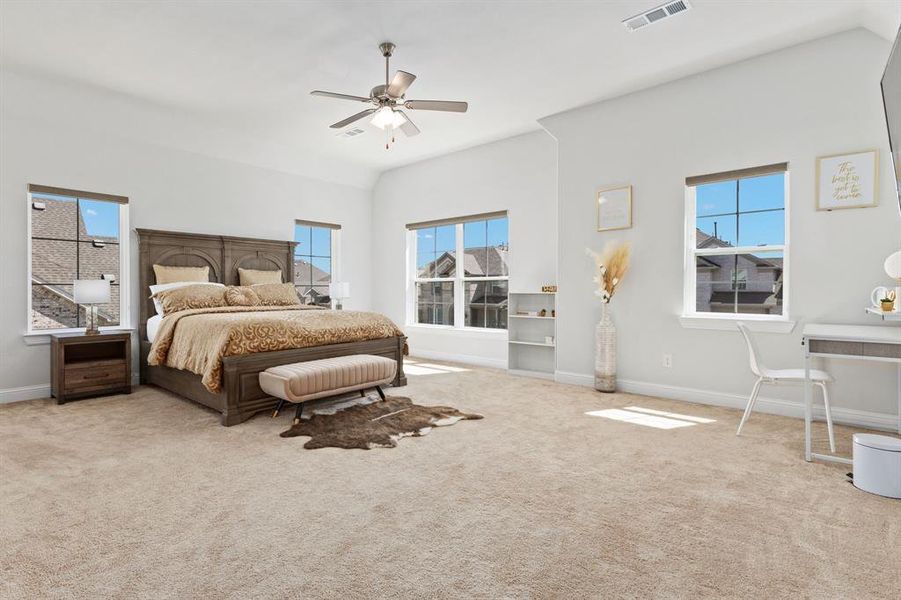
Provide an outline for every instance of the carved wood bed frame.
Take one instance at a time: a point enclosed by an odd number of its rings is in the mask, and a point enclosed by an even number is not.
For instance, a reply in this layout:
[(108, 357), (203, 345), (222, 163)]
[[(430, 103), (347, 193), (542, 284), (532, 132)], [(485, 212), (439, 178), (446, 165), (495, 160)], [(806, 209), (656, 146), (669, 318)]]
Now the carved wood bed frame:
[(147, 359), (151, 344), (147, 339), (146, 322), (155, 312), (148, 287), (155, 283), (153, 264), (172, 266), (210, 266), (210, 280), (228, 285), (239, 285), (238, 268), (265, 270), (281, 270), (285, 281), (294, 282), (294, 249), (296, 242), (141, 229), (136, 229), (139, 238), (140, 344), (140, 367), (141, 383), (156, 385), (218, 411), (223, 425), (229, 426), (243, 422), (258, 412), (274, 408), (278, 401), (264, 393), (258, 383), (258, 373), (273, 366), (352, 354), (371, 354), (385, 356), (397, 361), (398, 369), (393, 386), (407, 385), (402, 363), (405, 336), (228, 357), (223, 359), (223, 387), (221, 393), (212, 393), (201, 384), (201, 375), (164, 366), (148, 366)]

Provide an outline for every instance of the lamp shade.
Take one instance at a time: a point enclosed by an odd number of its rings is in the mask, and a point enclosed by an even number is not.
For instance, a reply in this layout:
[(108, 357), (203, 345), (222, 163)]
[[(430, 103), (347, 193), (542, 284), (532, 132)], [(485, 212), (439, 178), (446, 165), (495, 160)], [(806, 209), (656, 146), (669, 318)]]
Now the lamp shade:
[(350, 297), (350, 289), (349, 282), (335, 282), (330, 284), (329, 285), (329, 296), (336, 299), (344, 299)]
[(74, 302), (77, 304), (101, 304), (110, 302), (111, 297), (110, 282), (106, 280), (74, 280)]
[(885, 261), (884, 266), (886, 274), (891, 278), (901, 283), (901, 250), (900, 250), (890, 255)]

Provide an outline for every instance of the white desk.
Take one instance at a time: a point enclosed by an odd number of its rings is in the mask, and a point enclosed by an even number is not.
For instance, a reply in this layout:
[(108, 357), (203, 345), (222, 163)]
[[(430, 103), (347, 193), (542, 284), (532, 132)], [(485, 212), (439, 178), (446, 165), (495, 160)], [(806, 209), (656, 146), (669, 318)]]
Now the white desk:
[(812, 384), (809, 377), (812, 357), (819, 357), (876, 361), (898, 363), (898, 430), (901, 434), (901, 327), (889, 325), (868, 326), (817, 324), (810, 323), (804, 326), (802, 333), (802, 345), (804, 349), (804, 361), (805, 377), (804, 390), (805, 412), (805, 460), (817, 459), (850, 464), (852, 460), (828, 454), (819, 454), (811, 452), (812, 391)]

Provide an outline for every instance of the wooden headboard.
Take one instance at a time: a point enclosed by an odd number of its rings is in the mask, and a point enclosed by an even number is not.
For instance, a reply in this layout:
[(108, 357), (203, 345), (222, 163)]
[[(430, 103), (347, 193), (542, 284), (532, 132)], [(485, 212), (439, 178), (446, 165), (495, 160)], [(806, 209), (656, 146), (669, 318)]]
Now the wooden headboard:
[(173, 266), (210, 266), (210, 280), (228, 285), (239, 285), (238, 268), (265, 270), (281, 270), (284, 282), (294, 282), (294, 265), (293, 256), (297, 242), (142, 229), (136, 229), (139, 241), (139, 257), (140, 336), (142, 341), (146, 339), (146, 322), (155, 313), (148, 286), (155, 284), (154, 264)]

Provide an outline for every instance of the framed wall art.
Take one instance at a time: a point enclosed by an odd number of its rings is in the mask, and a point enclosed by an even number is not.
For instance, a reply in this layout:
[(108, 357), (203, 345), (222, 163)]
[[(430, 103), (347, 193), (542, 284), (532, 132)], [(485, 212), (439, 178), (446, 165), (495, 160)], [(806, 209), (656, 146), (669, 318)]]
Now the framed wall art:
[(631, 228), (632, 224), (632, 185), (599, 189), (596, 195), (597, 215), (597, 231), (604, 231)]
[(873, 207), (878, 204), (878, 149), (857, 152), (818, 157), (816, 171), (816, 209), (828, 211), (839, 209)]

